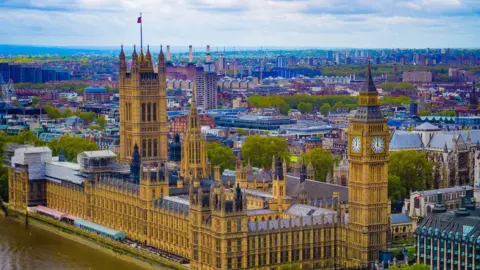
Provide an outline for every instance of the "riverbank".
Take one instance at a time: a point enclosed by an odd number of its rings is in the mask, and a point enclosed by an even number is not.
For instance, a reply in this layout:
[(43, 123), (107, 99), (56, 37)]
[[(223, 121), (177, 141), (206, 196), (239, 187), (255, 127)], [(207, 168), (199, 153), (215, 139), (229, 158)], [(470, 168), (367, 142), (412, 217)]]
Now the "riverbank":
[[(144, 269), (178, 269), (180, 270), (189, 269), (185, 266), (150, 253), (110, 239), (85, 231), (64, 223), (29, 212), (28, 215), (28, 222), (29, 226), (33, 226), (47, 231), (89, 247), (93, 249), (135, 265)], [(14, 220), (22, 224), (21, 226), (25, 226), (26, 220), (26, 212), (9, 208), (8, 219)]]

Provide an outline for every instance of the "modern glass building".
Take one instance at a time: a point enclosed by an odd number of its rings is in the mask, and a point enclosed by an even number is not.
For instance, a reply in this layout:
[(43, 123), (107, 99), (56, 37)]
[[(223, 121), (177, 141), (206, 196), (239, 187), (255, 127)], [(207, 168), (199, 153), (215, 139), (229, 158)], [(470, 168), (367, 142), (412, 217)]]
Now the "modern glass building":
[(475, 208), (475, 201), (473, 197), (473, 192), (469, 191), (466, 196), (462, 195), (460, 208), (454, 211), (446, 211), (442, 192), (437, 194), (437, 201), (432, 214), (426, 217), (418, 226), (416, 231), (417, 253), (417, 261), (428, 265), (433, 269), (461, 269), (467, 270), (480, 269), (480, 210)]

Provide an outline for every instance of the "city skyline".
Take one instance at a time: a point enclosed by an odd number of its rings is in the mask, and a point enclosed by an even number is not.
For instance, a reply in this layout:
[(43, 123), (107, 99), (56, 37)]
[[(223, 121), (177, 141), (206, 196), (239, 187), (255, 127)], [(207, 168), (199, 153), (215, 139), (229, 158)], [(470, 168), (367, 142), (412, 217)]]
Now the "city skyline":
[(465, 48), (479, 47), (480, 39), (475, 34), (480, 27), (480, 8), (474, 5), (475, 0), (447, 0), (377, 1), (373, 7), (363, 0), (348, 1), (342, 0), (310, 0), (290, 1), (286, 0), (252, 1), (230, 0), (226, 1), (210, 0), (155, 1), (145, 0), (137, 1), (89, 0), (67, 1), (15, 1), (3, 0), (0, 15), (4, 22), (5, 28), (0, 33), (2, 44), (30, 44), (48, 46), (114, 46), (120, 43), (127, 45), (140, 43), (139, 26), (136, 22), (139, 12), (143, 13), (143, 27), (144, 45), (170, 44), (174, 46), (188, 44), (218, 44), (218, 46), (258, 46), (302, 47), (397, 48), (440, 48), (444, 47)]

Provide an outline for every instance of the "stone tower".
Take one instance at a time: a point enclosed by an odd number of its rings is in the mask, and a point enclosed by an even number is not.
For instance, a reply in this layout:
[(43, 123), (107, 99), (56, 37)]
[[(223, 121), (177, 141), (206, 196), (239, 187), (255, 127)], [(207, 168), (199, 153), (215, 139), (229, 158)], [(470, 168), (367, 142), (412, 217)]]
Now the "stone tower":
[(378, 93), (372, 79), (371, 67), (369, 62), (367, 75), (359, 96), (359, 108), (356, 114), (350, 122), (348, 138), (348, 147), (350, 167), (349, 172), (349, 207), (350, 213), (349, 256), (354, 262), (362, 265), (371, 264), (378, 260), (380, 251), (386, 250), (387, 238), (387, 231), (390, 215), (388, 200), (388, 161), (389, 151), (388, 147), (389, 135), (387, 123), (379, 107)]
[(195, 97), (195, 90), (192, 95), (192, 101), (187, 121), (187, 130), (183, 138), (181, 167), (180, 176), (186, 181), (193, 179), (193, 186), (198, 187), (201, 179), (209, 176), (208, 162), (207, 157), (206, 143), (202, 134), (201, 131), (200, 121), (198, 116)]
[(152, 59), (148, 46), (146, 56), (141, 48), (140, 55), (137, 55), (135, 45), (132, 56), (132, 60), (130, 72), (127, 71), (127, 65), (122, 45), (120, 56), (119, 81), (120, 103), (120, 162), (128, 164), (134, 151), (134, 145), (138, 145), (139, 151), (143, 163), (154, 163), (158, 164), (167, 160), (166, 91), (166, 75), (164, 55), (162, 49), (159, 55), (158, 68), (158, 73), (154, 72)]
[(272, 190), (273, 199), (269, 205), (270, 210), (279, 211), (285, 211), (290, 206), (290, 202), (287, 200), (286, 191), (287, 166), (285, 161), (282, 162), (280, 157), (276, 159), (273, 157), (272, 162), (273, 177)]

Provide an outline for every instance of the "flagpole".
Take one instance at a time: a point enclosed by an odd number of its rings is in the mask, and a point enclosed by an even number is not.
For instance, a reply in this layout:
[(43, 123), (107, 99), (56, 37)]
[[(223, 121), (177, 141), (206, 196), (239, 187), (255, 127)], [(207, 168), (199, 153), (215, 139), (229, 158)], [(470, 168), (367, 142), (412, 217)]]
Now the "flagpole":
[(142, 13), (140, 13), (140, 29), (141, 45), (141, 49), (143, 49), (143, 42), (142, 27), (143, 22), (142, 17)]

